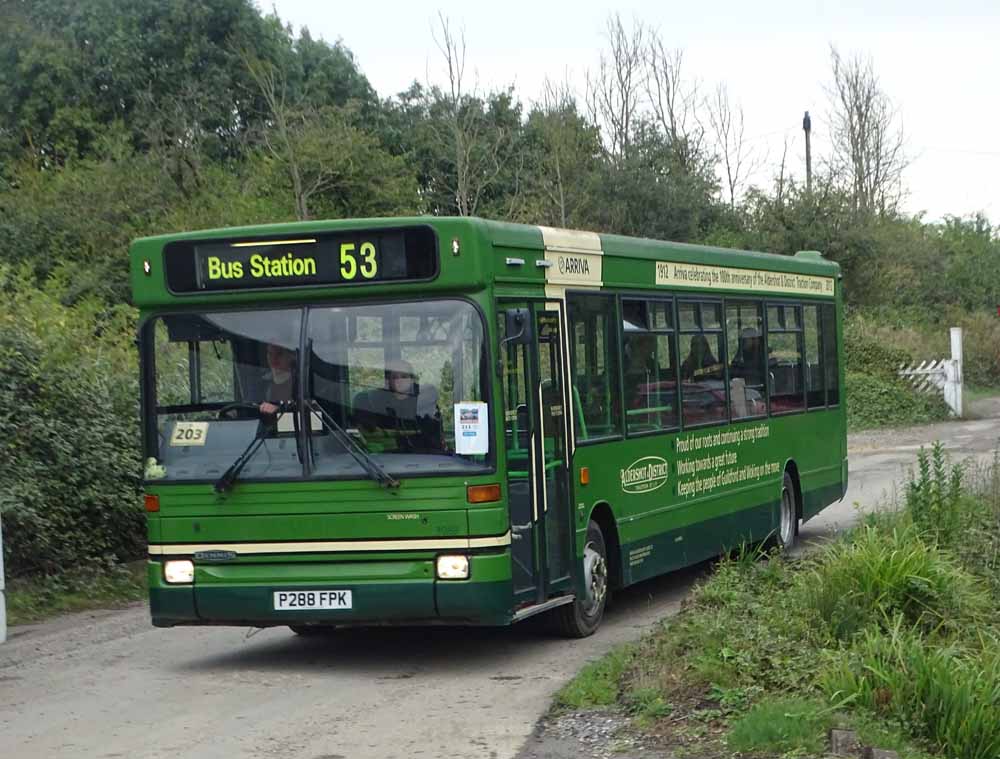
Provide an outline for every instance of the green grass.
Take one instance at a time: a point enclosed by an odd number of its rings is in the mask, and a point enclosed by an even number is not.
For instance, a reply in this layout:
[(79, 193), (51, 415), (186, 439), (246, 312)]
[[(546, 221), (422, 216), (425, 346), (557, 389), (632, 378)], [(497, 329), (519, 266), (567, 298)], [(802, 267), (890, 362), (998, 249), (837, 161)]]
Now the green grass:
[(13, 626), (39, 622), (51, 617), (64, 613), (121, 606), (147, 597), (146, 567), (144, 562), (138, 562), (132, 565), (118, 565), (114, 566), (98, 565), (57, 576), (50, 576), (11, 580), (7, 587), (7, 603), (8, 623)]
[(560, 693), (560, 704), (577, 708), (615, 706), (631, 713), (636, 730), (646, 731), (695, 755), (772, 757), (820, 755), (830, 726), (857, 730), (864, 744), (891, 749), (908, 758), (995, 759), (1000, 756), (1000, 554), (1000, 455), (990, 465), (976, 470), (951, 465), (940, 446), (921, 452), (898, 511), (866, 516), (852, 532), (796, 561), (749, 551), (722, 560), (713, 576), (695, 589), (682, 612), (639, 642), (591, 665)]
[(741, 752), (764, 751), (779, 753), (798, 751), (817, 755), (823, 752), (826, 732), (835, 722), (826, 705), (816, 700), (792, 697), (765, 698), (734, 721), (726, 741), (731, 749)]
[(973, 401), (997, 397), (1000, 396), (1000, 387), (990, 386), (982, 386), (965, 383), (963, 385), (963, 399), (966, 401)]
[(558, 692), (555, 699), (556, 707), (564, 709), (578, 709), (612, 705), (617, 702), (619, 695), (619, 683), (634, 654), (632, 646), (624, 646), (585, 666), (575, 678)]

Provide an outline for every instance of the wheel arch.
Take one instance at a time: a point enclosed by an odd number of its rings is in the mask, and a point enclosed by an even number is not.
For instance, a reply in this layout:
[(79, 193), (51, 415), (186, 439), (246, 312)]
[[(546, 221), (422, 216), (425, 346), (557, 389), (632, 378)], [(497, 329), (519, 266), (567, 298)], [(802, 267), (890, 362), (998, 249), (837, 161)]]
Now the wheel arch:
[(595, 521), (600, 527), (604, 536), (610, 569), (611, 583), (613, 588), (621, 588), (624, 583), (621, 543), (616, 521), (612, 508), (607, 501), (597, 501), (591, 509), (589, 519)]
[(788, 474), (792, 480), (793, 484), (796, 503), (796, 516), (797, 520), (803, 519), (803, 496), (800, 477), (798, 467), (794, 459), (787, 459), (784, 469), (784, 472)]

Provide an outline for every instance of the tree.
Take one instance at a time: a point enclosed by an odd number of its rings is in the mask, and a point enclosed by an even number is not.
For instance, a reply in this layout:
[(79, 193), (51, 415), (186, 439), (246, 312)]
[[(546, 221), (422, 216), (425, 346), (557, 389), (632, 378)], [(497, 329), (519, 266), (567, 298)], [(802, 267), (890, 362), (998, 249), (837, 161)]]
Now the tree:
[(598, 126), (604, 139), (607, 156), (612, 163), (619, 164), (625, 160), (629, 151), (640, 114), (642, 92), (645, 84), (646, 70), (644, 55), (647, 33), (645, 26), (636, 21), (630, 31), (625, 29), (619, 15), (615, 14), (608, 19), (607, 30), (608, 51), (601, 53), (597, 72), (586, 75), (586, 100), (592, 122)]
[(829, 86), (832, 151), (830, 166), (835, 177), (852, 194), (856, 210), (864, 214), (883, 214), (895, 212), (902, 194), (902, 174), (908, 163), (902, 127), (895, 106), (882, 88), (870, 57), (855, 56), (846, 59), (832, 46), (831, 55), (833, 81)]
[(286, 74), (274, 65), (246, 55), (246, 64), (259, 89), (267, 108), (261, 139), (264, 151), (287, 182), (293, 198), (297, 219), (310, 220), (314, 206), (321, 206), (340, 215), (362, 215), (416, 210), (416, 187), (414, 178), (400, 159), (389, 155), (378, 143), (377, 138), (353, 126), (352, 106), (315, 106), (303, 99), (290, 100)]
[[(716, 88), (713, 98), (708, 104), (709, 121), (714, 134), (717, 149), (722, 165), (731, 208), (736, 209), (736, 199), (748, 177), (760, 164), (759, 158), (747, 144), (744, 135), (744, 119), (742, 106), (732, 104), (726, 86), (721, 84)], [(782, 164), (782, 175), (784, 166), (784, 158)]]
[(16, 135), (17, 145), (42, 166), (60, 166), (69, 158), (90, 157), (105, 125), (119, 122), (125, 126), (137, 148), (142, 148), (149, 111), (141, 102), (147, 93), (157, 103), (181, 96), (194, 81), (207, 106), (200, 115), (202, 129), (218, 137), (217, 145), (229, 154), (238, 149), (260, 103), (236, 50), (251, 49), (262, 59), (275, 60), (289, 31), (258, 13), (250, 0), (177, 0), (173, 2), (120, 2), (116, 0), (40, 0), (8, 2), (0, 39), (0, 120)]
[(645, 90), (654, 118), (673, 154), (675, 165), (685, 172), (691, 174), (703, 173), (713, 159), (706, 148), (706, 131), (699, 113), (704, 104), (699, 94), (697, 83), (685, 80), (683, 72), (683, 51), (668, 49), (658, 34), (649, 32), (646, 54)]
[(450, 22), (443, 14), (439, 14), (437, 28), (432, 35), (445, 65), (446, 81), (443, 87), (430, 85), (423, 90), (422, 148), (425, 152), (427, 195), (433, 212), (468, 216), (483, 212), (486, 207), (500, 215), (510, 215), (520, 193), (520, 179), (524, 158), (519, 140), (521, 127), (520, 104), (515, 101), (511, 90), (481, 94), (475, 86), (469, 88), (466, 72), (466, 44), (463, 32), (453, 33)]
[(578, 111), (576, 101), (571, 92), (568, 83), (556, 84), (546, 80), (540, 102), (529, 113), (525, 129), (530, 151), (526, 176), (526, 192), (529, 197), (525, 209), (526, 220), (563, 227), (591, 225), (579, 212), (589, 203), (592, 180), (601, 153), (600, 134)]

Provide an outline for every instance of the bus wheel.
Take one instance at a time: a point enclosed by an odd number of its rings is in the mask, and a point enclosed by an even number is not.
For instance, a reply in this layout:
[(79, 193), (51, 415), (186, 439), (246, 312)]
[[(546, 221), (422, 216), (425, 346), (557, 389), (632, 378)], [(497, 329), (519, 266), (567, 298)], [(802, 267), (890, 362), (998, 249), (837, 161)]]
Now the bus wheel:
[(591, 520), (588, 526), (583, 560), (584, 582), (586, 593), (584, 598), (578, 598), (571, 604), (567, 604), (556, 609), (556, 619), (560, 633), (569, 637), (582, 638), (593, 634), (601, 623), (606, 605), (609, 586), (609, 574), (606, 544), (601, 528), (595, 521)]
[(778, 547), (784, 551), (791, 549), (795, 544), (797, 533), (797, 507), (794, 483), (787, 470), (784, 474), (781, 492), (779, 525), (778, 534)]

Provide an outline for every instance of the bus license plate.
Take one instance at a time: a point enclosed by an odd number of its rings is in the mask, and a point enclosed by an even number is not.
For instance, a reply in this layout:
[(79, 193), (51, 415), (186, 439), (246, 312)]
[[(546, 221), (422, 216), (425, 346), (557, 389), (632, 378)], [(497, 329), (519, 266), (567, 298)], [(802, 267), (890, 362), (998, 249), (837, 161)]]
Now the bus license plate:
[(275, 611), (326, 610), (352, 609), (352, 590), (309, 590), (307, 591), (277, 591), (273, 593), (273, 603)]

